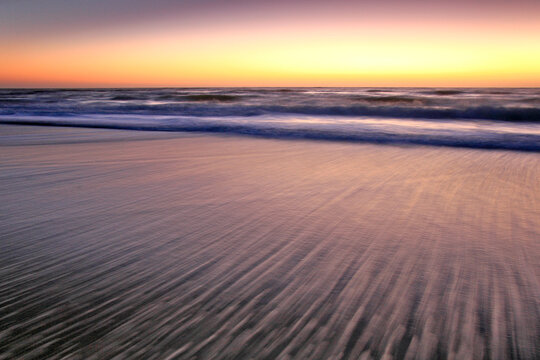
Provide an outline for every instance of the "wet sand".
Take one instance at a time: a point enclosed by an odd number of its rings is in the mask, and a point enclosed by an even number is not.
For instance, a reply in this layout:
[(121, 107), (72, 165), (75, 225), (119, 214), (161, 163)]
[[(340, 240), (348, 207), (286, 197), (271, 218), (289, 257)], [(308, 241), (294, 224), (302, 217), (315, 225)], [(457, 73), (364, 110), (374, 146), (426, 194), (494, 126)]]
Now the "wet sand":
[(309, 141), (289, 141), (189, 134), (0, 125), (0, 359), (513, 359), (540, 359), (540, 154), (534, 153), (424, 147), (400, 147)]

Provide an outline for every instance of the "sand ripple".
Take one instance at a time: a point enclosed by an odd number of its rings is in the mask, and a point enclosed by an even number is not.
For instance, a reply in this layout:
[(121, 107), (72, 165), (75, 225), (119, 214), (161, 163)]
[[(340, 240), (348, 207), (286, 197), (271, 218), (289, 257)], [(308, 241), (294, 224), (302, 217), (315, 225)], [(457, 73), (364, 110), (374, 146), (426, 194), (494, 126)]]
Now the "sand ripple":
[[(159, 134), (121, 141), (99, 142), (52, 142), (69, 131), (55, 128), (41, 145), (31, 133), (18, 143), (0, 148), (0, 359), (392, 359), (534, 359), (540, 357), (540, 155), (491, 151), (412, 148), (192, 136), (169, 139)], [(106, 132), (79, 130), (97, 137)]]

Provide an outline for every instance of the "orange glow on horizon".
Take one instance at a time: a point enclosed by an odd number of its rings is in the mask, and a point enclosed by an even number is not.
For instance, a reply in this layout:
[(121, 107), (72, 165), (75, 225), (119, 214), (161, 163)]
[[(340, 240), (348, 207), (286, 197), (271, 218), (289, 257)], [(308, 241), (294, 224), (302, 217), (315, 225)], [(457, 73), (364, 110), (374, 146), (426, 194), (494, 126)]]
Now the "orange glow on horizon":
[(540, 25), (526, 23), (514, 28), (493, 23), (438, 24), (434, 22), (421, 23), (390, 21), (379, 23), (343, 21), (342, 23), (260, 24), (249, 24), (250, 32), (243, 24), (223, 26), (197, 26), (186, 29), (170, 24), (149, 26), (101, 34), (79, 34), (31, 42), (22, 40), (0, 47), (0, 86), (195, 86), (540, 86)]

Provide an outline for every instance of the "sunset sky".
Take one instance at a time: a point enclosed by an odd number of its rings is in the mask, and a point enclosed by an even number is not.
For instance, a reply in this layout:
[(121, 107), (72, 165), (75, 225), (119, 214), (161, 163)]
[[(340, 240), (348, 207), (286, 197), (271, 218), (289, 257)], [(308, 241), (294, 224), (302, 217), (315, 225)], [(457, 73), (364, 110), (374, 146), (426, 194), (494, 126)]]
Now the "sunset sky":
[(135, 86), (540, 86), (540, 0), (426, 1), (422, 0), (336, 1), (178, 0), (4, 0), (0, 4), (0, 87), (82, 87)]

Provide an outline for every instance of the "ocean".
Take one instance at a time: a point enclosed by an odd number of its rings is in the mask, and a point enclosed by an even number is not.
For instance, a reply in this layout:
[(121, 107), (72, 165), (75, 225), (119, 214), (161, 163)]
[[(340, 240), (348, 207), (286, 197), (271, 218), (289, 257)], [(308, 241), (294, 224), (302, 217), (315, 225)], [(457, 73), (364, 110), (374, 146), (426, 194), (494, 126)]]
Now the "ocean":
[(293, 138), (375, 143), (416, 144), (425, 145), (534, 151), (540, 150), (540, 89), (535, 88), (295, 88), (156, 88), (148, 89), (0, 89), (0, 122), (5, 123), (146, 130), (216, 132), (273, 138)]

